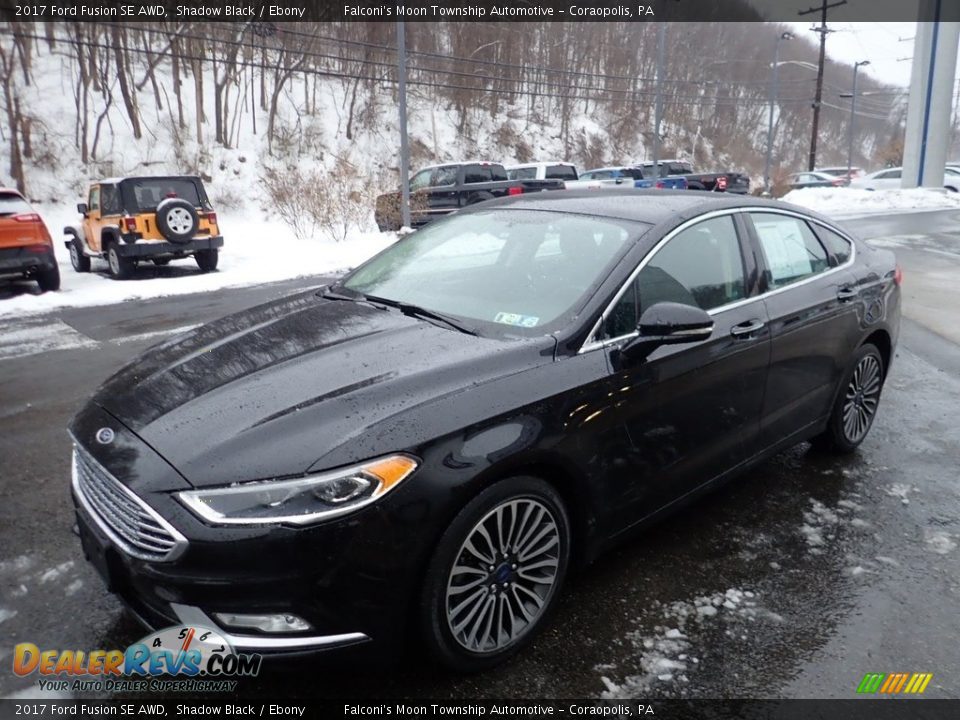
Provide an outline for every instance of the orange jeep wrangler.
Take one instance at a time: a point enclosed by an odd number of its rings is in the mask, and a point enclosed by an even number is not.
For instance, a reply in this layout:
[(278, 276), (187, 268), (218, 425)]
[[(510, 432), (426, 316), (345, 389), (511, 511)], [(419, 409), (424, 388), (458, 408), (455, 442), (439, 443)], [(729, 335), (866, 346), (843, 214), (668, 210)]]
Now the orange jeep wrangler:
[(215, 271), (223, 241), (218, 228), (216, 215), (210, 203), (200, 178), (191, 176), (170, 176), (166, 177), (133, 177), (106, 179), (90, 185), (87, 203), (79, 203), (77, 207), (83, 219), (81, 224), (64, 228), (72, 265), (77, 272), (89, 272), (91, 257), (105, 258), (114, 277), (120, 279), (131, 277), (138, 262), (151, 260), (155, 265), (166, 265), (170, 260), (193, 256), (202, 272)]

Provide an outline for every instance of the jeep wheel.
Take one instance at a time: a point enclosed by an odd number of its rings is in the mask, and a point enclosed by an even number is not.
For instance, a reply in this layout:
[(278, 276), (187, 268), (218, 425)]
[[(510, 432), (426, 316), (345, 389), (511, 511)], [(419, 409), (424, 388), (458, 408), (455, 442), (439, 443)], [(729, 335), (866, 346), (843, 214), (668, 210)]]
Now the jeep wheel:
[(117, 252), (117, 247), (116, 243), (111, 243), (108, 248), (107, 253), (107, 258), (111, 275), (116, 279), (127, 279), (133, 274), (135, 267), (135, 263), (128, 258), (121, 255)]
[(74, 237), (70, 244), (69, 249), (71, 264), (76, 272), (89, 272), (91, 265), (90, 258), (85, 255), (80, 242), (78, 238)]
[(51, 268), (42, 270), (37, 273), (36, 278), (41, 292), (56, 291), (60, 289), (61, 282), (58, 264), (54, 264)]
[(172, 198), (161, 202), (156, 211), (156, 220), (157, 226), (163, 236), (172, 243), (184, 243), (189, 241), (195, 234), (199, 226), (199, 219), (196, 211), (191, 203), (182, 199)]
[(207, 250), (201, 250), (196, 252), (194, 257), (200, 270), (205, 273), (216, 270), (218, 263), (219, 253), (218, 249), (211, 249)]

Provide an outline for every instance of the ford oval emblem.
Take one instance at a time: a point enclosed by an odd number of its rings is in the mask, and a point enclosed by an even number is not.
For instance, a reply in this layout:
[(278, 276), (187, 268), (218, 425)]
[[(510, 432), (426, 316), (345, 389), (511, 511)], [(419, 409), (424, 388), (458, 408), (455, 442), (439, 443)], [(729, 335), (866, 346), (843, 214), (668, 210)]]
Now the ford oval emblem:
[(98, 443), (105, 445), (109, 444), (115, 439), (115, 433), (110, 427), (103, 427), (97, 431), (95, 438)]

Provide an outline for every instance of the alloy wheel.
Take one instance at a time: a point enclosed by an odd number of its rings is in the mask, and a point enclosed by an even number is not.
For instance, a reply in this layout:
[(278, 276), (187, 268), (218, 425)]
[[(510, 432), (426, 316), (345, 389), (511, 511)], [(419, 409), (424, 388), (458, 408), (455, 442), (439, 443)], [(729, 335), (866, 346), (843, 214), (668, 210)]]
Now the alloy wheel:
[(857, 364), (847, 388), (842, 414), (843, 429), (846, 439), (853, 444), (863, 439), (870, 427), (877, 409), (881, 388), (882, 373), (879, 360), (873, 355), (866, 355)]
[(493, 508), (471, 529), (456, 555), (448, 577), (445, 598), (447, 624), (452, 635), (460, 646), (473, 653), (489, 653), (499, 651), (514, 643), (537, 623), (556, 587), (562, 552), (562, 539), (557, 520), (547, 506), (533, 498), (512, 498)]

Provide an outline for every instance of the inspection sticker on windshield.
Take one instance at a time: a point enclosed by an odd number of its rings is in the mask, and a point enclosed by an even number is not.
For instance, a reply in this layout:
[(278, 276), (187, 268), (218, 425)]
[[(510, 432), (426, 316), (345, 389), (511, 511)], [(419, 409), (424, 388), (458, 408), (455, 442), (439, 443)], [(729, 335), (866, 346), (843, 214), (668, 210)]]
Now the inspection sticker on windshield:
[(498, 312), (494, 319), (495, 322), (514, 326), (529, 328), (534, 327), (539, 323), (539, 317), (533, 316), (528, 316), (512, 313)]

